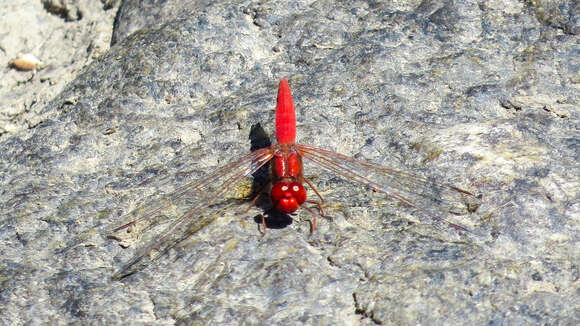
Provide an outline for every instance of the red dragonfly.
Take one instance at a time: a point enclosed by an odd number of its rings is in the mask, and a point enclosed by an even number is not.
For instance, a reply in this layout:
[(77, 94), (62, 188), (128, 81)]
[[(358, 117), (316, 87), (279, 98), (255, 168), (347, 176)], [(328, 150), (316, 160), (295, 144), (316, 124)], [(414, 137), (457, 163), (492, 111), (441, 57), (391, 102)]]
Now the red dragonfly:
[[(256, 150), (223, 167), (199, 180), (186, 184), (160, 199), (144, 204), (123, 217), (125, 223), (110, 229), (112, 235), (122, 230), (131, 231), (133, 227), (144, 225), (148, 227), (154, 224), (155, 217), (161, 214), (171, 206), (173, 202), (186, 200), (189, 207), (159, 235), (143, 248), (138, 249), (134, 256), (114, 277), (120, 278), (138, 271), (178, 243), (199, 230), (212, 221), (212, 217), (203, 216), (207, 208), (220, 202), (228, 192), (237, 186), (245, 177), (249, 177), (270, 161), (272, 169), (272, 185), (270, 196), (274, 208), (283, 213), (293, 213), (306, 203), (315, 205), (320, 215), (325, 217), (321, 204), (322, 198), (303, 173), (303, 158), (346, 179), (392, 197), (406, 205), (414, 208), (434, 220), (443, 222), (460, 231), (467, 231), (464, 227), (446, 220), (442, 217), (448, 215), (450, 207), (466, 201), (462, 197), (476, 198), (471, 193), (456, 187), (432, 181), (422, 177), (362, 161), (331, 151), (295, 143), (296, 131), (295, 111), (289, 85), (287, 79), (280, 79), (276, 110), (276, 135), (277, 143), (268, 147)], [(304, 182), (314, 191), (321, 201), (307, 200), (307, 195)], [(311, 232), (316, 228), (316, 212), (310, 207), (304, 207), (312, 213)], [(265, 216), (261, 215), (262, 234), (266, 231)]]

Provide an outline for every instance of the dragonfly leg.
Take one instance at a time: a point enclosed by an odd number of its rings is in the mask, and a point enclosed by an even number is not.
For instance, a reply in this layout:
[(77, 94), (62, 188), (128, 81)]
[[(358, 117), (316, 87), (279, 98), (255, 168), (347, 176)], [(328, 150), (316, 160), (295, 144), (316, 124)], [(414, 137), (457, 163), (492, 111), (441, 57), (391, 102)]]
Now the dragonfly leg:
[[(318, 214), (322, 217), (323, 217), (332, 221), (334, 219), (333, 218), (325, 213), (323, 208), (321, 202), (316, 201), (312, 200), (308, 200), (305, 202), (315, 205), (318, 211)], [(306, 209), (313, 215), (313, 217), (311, 221), (311, 232), (312, 232), (316, 229), (317, 223), (317, 215), (315, 211), (310, 207), (303, 207)]]
[[(320, 215), (321, 216), (332, 221), (332, 217), (325, 214), (324, 210), (322, 206), (322, 205), (325, 201), (321, 194), (319, 193), (317, 189), (308, 178), (304, 177), (302, 178), (315, 193), (320, 200), (320, 202), (312, 200), (308, 200), (305, 202), (310, 203), (316, 205), (317, 208)], [(311, 222), (311, 232), (313, 232), (316, 228), (317, 215), (311, 208), (305, 207), (313, 216), (313, 218)]]
[(254, 196), (254, 197), (250, 202), (247, 207), (247, 208), (242, 211), (241, 210), (241, 214), (246, 214), (255, 204), (257, 200), (261, 197), (262, 193), (261, 192)]
[[(265, 216), (264, 214), (260, 214), (260, 216), (261, 222), (258, 226), (258, 229), (262, 236), (262, 237), (265, 236), (267, 228), (265, 220)], [(261, 224), (262, 228), (260, 230), (260, 224)]]
[(316, 188), (310, 181), (310, 180), (305, 177), (303, 177), (303, 179), (308, 185), (315, 193), (318, 196), (321, 201), (321, 203), (324, 203), (325, 201), (323, 197), (320, 194)]
[(316, 228), (317, 223), (317, 215), (312, 208), (308, 207), (303, 207), (311, 213), (313, 217), (312, 220), (308, 221), (310, 222), (310, 232), (313, 233)]
[(267, 181), (269, 182), (264, 183), (259, 189), (257, 193), (254, 197), (250, 202), (247, 208), (241, 212), (241, 214), (245, 214), (254, 206), (257, 201), (263, 194), (264, 189), (269, 185), (271, 181)]
[(326, 215), (322, 206), (322, 204), (323, 203), (312, 200), (308, 200), (305, 202), (310, 203), (316, 205), (317, 208), (321, 217), (323, 217), (331, 221), (333, 220), (332, 216)]

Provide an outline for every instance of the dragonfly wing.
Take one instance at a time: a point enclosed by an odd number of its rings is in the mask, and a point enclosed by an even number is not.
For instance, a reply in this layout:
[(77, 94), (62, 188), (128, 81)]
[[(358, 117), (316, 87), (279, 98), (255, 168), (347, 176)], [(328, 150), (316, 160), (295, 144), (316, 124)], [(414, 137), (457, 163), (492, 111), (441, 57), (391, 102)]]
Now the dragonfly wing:
[(156, 223), (156, 217), (172, 207), (172, 202), (176, 201), (187, 200), (190, 205), (184, 212), (180, 212), (177, 218), (163, 231), (146, 245), (138, 249), (131, 260), (124, 265), (112, 278), (119, 279), (142, 269), (162, 255), (168, 250), (192, 234), (200, 230), (216, 218), (219, 209), (211, 209), (211, 206), (223, 201), (226, 194), (238, 185), (243, 178), (250, 176), (268, 162), (273, 156), (272, 149), (268, 147), (254, 151), (235, 161), (200, 179), (180, 187), (162, 198), (141, 205), (123, 217), (123, 222), (107, 229), (108, 237), (120, 239), (115, 234), (135, 228), (149, 228)]
[(296, 148), (302, 156), (316, 164), (322, 168), (333, 172), (347, 180), (359, 183), (377, 192), (381, 192), (398, 200), (404, 204), (412, 207), (436, 221), (442, 221), (459, 230), (468, 231), (462, 226), (446, 219), (452, 213), (458, 214), (458, 208), (465, 208), (467, 203), (471, 203), (467, 210), (473, 211), (478, 200), (472, 193), (454, 186), (436, 182), (419, 176), (358, 160), (339, 153), (305, 145), (296, 144)]

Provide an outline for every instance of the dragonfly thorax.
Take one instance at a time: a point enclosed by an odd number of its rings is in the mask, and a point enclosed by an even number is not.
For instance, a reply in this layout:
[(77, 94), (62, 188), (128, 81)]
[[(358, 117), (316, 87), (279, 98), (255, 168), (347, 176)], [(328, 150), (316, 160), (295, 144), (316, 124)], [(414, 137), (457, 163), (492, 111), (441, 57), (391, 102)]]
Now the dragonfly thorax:
[(297, 182), (290, 182), (280, 181), (273, 186), (271, 190), (271, 198), (274, 205), (278, 210), (284, 213), (291, 213), (297, 210), (306, 200), (306, 191), (303, 185)]
[(293, 145), (285, 144), (277, 144), (272, 161), (272, 171), (274, 180), (279, 180), (285, 178), (292, 178), (299, 181), (302, 181), (302, 158), (300, 154), (296, 151)]

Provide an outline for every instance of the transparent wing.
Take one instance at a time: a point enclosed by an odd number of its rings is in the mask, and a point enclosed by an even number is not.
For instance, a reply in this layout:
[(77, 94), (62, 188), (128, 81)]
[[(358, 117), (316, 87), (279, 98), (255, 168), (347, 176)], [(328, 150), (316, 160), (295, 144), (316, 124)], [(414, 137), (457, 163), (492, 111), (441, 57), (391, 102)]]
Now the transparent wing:
[(459, 214), (461, 209), (464, 214), (467, 210), (472, 211), (476, 209), (479, 201), (474, 195), (467, 191), (453, 186), (440, 183), (408, 173), (361, 161), (335, 152), (309, 146), (296, 144), (297, 149), (303, 157), (315, 163), (322, 168), (333, 172), (346, 179), (363, 185), (377, 192), (381, 192), (398, 200), (403, 203), (416, 209), (425, 215), (437, 221), (442, 221), (459, 230), (468, 231), (462, 226), (446, 219), (452, 214)]
[(244, 177), (249, 177), (273, 157), (272, 149), (268, 147), (254, 151), (238, 160), (219, 169), (213, 173), (179, 188), (161, 198), (144, 204), (122, 217), (122, 223), (114, 225), (106, 230), (108, 237), (122, 239), (116, 235), (121, 231), (129, 231), (148, 229), (158, 223), (157, 217), (173, 207), (172, 203), (178, 201), (188, 201), (188, 208), (183, 212), (178, 212), (178, 216), (161, 234), (156, 236), (146, 245), (138, 249), (132, 258), (117, 272), (113, 276), (116, 280), (142, 269), (158, 258), (171, 248), (194, 233), (202, 229), (214, 219), (216, 211), (208, 208), (224, 200), (224, 196), (232, 189), (236, 187)]

